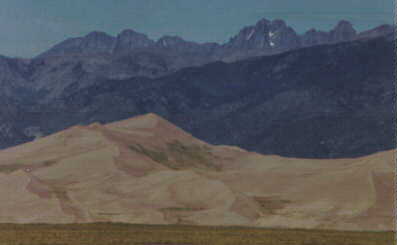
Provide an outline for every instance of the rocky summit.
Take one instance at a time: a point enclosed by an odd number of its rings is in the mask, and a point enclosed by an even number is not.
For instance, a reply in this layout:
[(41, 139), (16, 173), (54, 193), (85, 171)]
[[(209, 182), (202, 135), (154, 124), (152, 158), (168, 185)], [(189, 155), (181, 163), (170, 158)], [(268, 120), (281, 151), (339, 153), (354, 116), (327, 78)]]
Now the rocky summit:
[[(233, 61), (254, 56), (271, 55), (299, 48), (317, 45), (350, 41), (364, 38), (369, 36), (373, 38), (393, 33), (393, 27), (389, 25), (385, 25), (366, 31), (359, 33), (355, 30), (351, 23), (345, 20), (338, 22), (336, 26), (329, 32), (312, 29), (303, 34), (299, 34), (284, 21), (279, 19), (271, 20), (263, 18), (254, 25), (245, 27), (228, 41), (222, 44), (214, 43), (198, 43), (184, 40), (183, 38), (176, 36), (163, 36), (156, 41), (151, 39), (146, 35), (130, 29), (123, 30), (116, 38), (101, 32), (93, 32), (84, 37), (72, 38), (58, 44), (49, 50), (39, 55), (38, 57), (43, 57), (63, 55), (88, 54), (98, 54), (105, 53), (117, 55), (124, 55), (134, 51), (143, 50), (160, 54), (165, 53), (177, 54), (182, 57), (193, 53), (199, 56), (203, 56), (199, 62), (193, 64), (200, 65), (218, 60), (229, 61)], [(182, 68), (187, 65), (181, 65)], [(186, 62), (189, 62), (188, 57)]]

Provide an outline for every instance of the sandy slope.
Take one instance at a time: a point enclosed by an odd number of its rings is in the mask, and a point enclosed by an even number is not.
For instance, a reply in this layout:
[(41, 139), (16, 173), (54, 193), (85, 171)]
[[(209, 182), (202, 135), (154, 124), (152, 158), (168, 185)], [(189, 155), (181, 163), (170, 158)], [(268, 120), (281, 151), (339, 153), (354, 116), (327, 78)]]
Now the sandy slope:
[(0, 222), (30, 223), (35, 222), (60, 223), (106, 221), (161, 224), (245, 225), (271, 227), (288, 227), (360, 230), (392, 230), (393, 199), (394, 151), (383, 152), (356, 159), (318, 160), (296, 159), (262, 155), (227, 146), (212, 146), (195, 138), (154, 114), (148, 114), (127, 120), (106, 125), (77, 126), (44, 138), (0, 152)]

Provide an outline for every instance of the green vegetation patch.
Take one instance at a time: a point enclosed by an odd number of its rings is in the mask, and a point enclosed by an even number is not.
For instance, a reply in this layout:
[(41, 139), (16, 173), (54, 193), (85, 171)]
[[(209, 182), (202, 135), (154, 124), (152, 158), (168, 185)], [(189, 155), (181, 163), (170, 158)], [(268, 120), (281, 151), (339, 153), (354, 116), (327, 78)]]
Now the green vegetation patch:
[(207, 147), (198, 145), (186, 145), (176, 140), (167, 144), (168, 150), (175, 160), (183, 166), (181, 167), (194, 167), (203, 169), (216, 170), (221, 170), (213, 162), (214, 157)]
[(174, 141), (166, 144), (166, 149), (161, 150), (157, 149), (149, 149), (139, 144), (131, 145), (130, 144), (129, 148), (134, 151), (145, 155), (154, 161), (166, 166), (167, 167), (176, 170), (181, 170), (191, 168), (195, 168), (213, 170), (221, 170), (212, 162), (214, 157), (209, 151), (208, 147), (196, 145), (186, 145), (178, 141)]
[(132, 150), (145, 155), (152, 159), (153, 161), (158, 162), (164, 164), (168, 162), (169, 160), (167, 154), (164, 152), (153, 150), (146, 148), (143, 146), (139, 144), (135, 145), (131, 145), (128, 147)]

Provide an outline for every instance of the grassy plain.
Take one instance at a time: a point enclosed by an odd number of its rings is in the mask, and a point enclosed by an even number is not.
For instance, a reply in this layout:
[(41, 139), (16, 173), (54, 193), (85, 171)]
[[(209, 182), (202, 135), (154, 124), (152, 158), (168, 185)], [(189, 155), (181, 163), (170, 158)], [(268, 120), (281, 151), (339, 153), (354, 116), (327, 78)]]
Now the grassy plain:
[(218, 227), (175, 225), (136, 225), (112, 223), (96, 223), (90, 224), (48, 225), (44, 224), (25, 225), (5, 224), (0, 224), (0, 244), (3, 245), (389, 245), (393, 244), (393, 232), (353, 232), (343, 231), (267, 229), (240, 227)]

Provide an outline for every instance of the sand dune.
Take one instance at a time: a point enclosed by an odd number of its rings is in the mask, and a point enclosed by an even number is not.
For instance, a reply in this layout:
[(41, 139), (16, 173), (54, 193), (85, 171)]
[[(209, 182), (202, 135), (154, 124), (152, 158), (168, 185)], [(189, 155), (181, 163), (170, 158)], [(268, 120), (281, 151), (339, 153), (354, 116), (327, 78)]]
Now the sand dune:
[(394, 151), (382, 152), (364, 157), (352, 159), (318, 160), (285, 158), (271, 155), (267, 156), (245, 151), (236, 147), (208, 145), (154, 114), (148, 114), (127, 120), (106, 125), (94, 124), (87, 126), (77, 126), (47, 137), (22, 145), (0, 151), (0, 204), (0, 222), (27, 223), (62, 223), (107, 221), (118, 222), (160, 224), (239, 225), (270, 227), (312, 228), (348, 230), (393, 230), (393, 205)]

